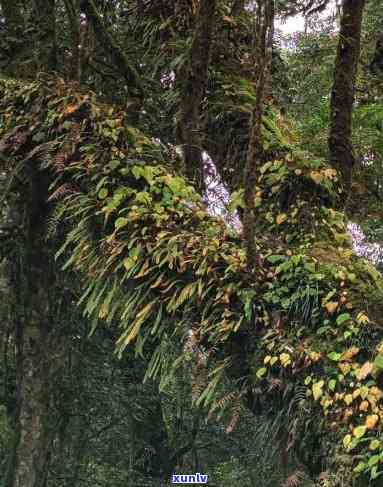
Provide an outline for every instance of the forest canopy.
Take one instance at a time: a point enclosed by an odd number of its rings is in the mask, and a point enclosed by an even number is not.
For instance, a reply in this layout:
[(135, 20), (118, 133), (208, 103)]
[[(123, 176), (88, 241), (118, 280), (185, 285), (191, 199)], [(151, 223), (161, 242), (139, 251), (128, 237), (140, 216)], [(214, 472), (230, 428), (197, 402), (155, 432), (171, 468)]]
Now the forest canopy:
[[(0, 51), (1, 274), (0, 461), (1, 486), (8, 487), (166, 485), (174, 473), (206, 472), (212, 485), (328, 486), (378, 485), (383, 471), (383, 349), (382, 204), (383, 60), (382, 53), (383, 9), (379, 1), (345, 0), (334, 13), (329, 2), (304, 1), (300, 2), (198, 0), (192, 2), (69, 0), (19, 2), (1, 0)], [(276, 19), (299, 13), (306, 19), (306, 32), (286, 38), (276, 27)], [(354, 243), (358, 232), (363, 234), (363, 244)]]

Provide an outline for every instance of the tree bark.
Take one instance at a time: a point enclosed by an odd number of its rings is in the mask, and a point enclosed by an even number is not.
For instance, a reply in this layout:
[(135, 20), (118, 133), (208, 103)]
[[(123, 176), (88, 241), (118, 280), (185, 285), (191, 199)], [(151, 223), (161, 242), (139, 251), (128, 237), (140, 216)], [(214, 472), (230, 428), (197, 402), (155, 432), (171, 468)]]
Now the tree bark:
[(56, 43), (56, 29), (55, 0), (34, 0), (34, 20), (36, 24), (36, 63), (39, 70), (44, 71), (54, 71), (57, 66)]
[(330, 126), (328, 143), (329, 147), (329, 159), (332, 166), (339, 171), (344, 188), (341, 206), (345, 206), (352, 182), (352, 174), (355, 163), (355, 157), (352, 144), (352, 116), (357, 68), (360, 54), (361, 30), (365, 0), (343, 0), (338, 46), (334, 74), (334, 81), (331, 94), (331, 103)]
[(136, 69), (129, 61), (127, 57), (117, 43), (112, 34), (105, 25), (93, 1), (94, 0), (83, 0), (81, 3), (81, 8), (84, 12), (91, 23), (93, 27), (97, 40), (102, 46), (107, 53), (109, 53), (114, 63), (116, 68), (126, 80), (128, 84), (128, 89), (134, 97), (142, 98), (144, 92), (140, 76)]
[(179, 76), (181, 87), (181, 96), (179, 113), (177, 125), (177, 139), (183, 150), (186, 176), (194, 183), (196, 188), (202, 192), (204, 187), (201, 123), (202, 103), (206, 93), (211, 46), (216, 14), (216, 0), (201, 0), (196, 20), (196, 24), (188, 61)]
[(265, 95), (267, 84), (267, 79), (270, 69), (272, 50), (272, 44), (274, 28), (274, 0), (258, 0), (257, 17), (256, 62), (256, 100), (252, 115), (252, 119), (247, 157), (244, 173), (244, 195), (245, 207), (243, 221), (243, 234), (245, 243), (247, 259), (247, 268), (249, 272), (253, 271), (256, 261), (255, 234), (255, 221), (256, 217), (255, 198), (255, 191), (258, 167), (263, 162), (264, 156), (262, 129), (262, 119), (264, 111)]
[(231, 11), (231, 14), (233, 17), (238, 16), (244, 11), (245, 7), (246, 0), (234, 0), (233, 3)]
[(374, 55), (372, 61), (370, 65), (370, 69), (373, 74), (378, 76), (383, 74), (383, 32), (379, 32), (377, 40)]
[(52, 314), (50, 308), (51, 299), (50, 290), (54, 282), (54, 278), (50, 268), (48, 254), (45, 248), (44, 233), (46, 213), (46, 199), (48, 192), (48, 185), (46, 179), (36, 166), (30, 170), (27, 195), (24, 195), (27, 210), (25, 225), (25, 244), (23, 265), (25, 284), (23, 321), (21, 325), (19, 343), (18, 384), (19, 394), (19, 439), (16, 449), (14, 472), (12, 487), (43, 487), (46, 477), (49, 441), (48, 423), (49, 419), (49, 362), (48, 357), (49, 351), (48, 336)]
[(67, 13), (71, 35), (71, 42), (72, 46), (71, 51), (71, 55), (69, 67), (69, 71), (68, 75), (69, 79), (80, 82), (81, 78), (81, 57), (80, 53), (81, 33), (80, 29), (81, 25), (80, 8), (80, 4), (79, 0), (64, 0), (65, 8)]

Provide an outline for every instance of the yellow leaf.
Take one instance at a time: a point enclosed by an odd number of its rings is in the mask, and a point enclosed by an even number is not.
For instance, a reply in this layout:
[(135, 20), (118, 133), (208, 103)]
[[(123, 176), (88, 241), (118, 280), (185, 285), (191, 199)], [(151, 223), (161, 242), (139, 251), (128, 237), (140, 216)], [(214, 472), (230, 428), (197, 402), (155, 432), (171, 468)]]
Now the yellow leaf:
[(279, 225), (286, 221), (287, 217), (288, 216), (284, 213), (279, 214), (276, 218), (276, 222), (278, 226)]
[(373, 364), (370, 362), (368, 361), (363, 364), (363, 366), (356, 372), (356, 376), (359, 381), (363, 380), (371, 373), (373, 369)]
[(368, 324), (370, 321), (368, 317), (365, 313), (361, 312), (357, 315), (356, 320), (359, 324)]
[(367, 416), (366, 421), (366, 426), (368, 429), (372, 429), (375, 428), (375, 427), (379, 421), (379, 416), (376, 414), (371, 415)]
[(132, 258), (128, 257), (123, 260), (123, 264), (125, 268), (127, 271), (131, 269), (135, 264), (135, 262)]
[(165, 275), (166, 274), (161, 274), (156, 280), (156, 281), (149, 287), (153, 289), (158, 287), (161, 283)]
[(363, 400), (365, 401), (362, 401), (359, 407), (359, 410), (362, 411), (366, 412), (368, 410), (369, 406), (369, 402), (367, 400)]
[(350, 405), (353, 401), (353, 396), (351, 394), (347, 394), (344, 398), (344, 402), (348, 405)]
[(353, 399), (355, 399), (360, 396), (360, 389), (355, 389), (357, 390), (354, 390), (352, 395)]
[(140, 271), (135, 277), (135, 279), (136, 279), (140, 278), (144, 276), (149, 272), (150, 272), (149, 261), (150, 260), (146, 260), (143, 266)]
[(290, 363), (291, 365), (291, 360), (290, 355), (286, 353), (282, 353), (279, 358), (280, 358), (281, 363), (283, 367), (287, 367)]
[(336, 170), (332, 169), (326, 169), (324, 172), (325, 177), (330, 179), (335, 178), (337, 174)]
[(323, 391), (324, 381), (322, 380), (318, 382), (317, 382), (312, 385), (312, 389), (314, 400), (318, 400), (322, 395)]
[(354, 347), (354, 346), (344, 352), (341, 357), (341, 360), (346, 361), (350, 361), (353, 357), (359, 353), (360, 349), (358, 347)]
[(137, 313), (137, 318), (144, 319), (148, 314), (153, 306), (156, 302), (156, 300), (153, 300), (153, 301), (149, 303)]
[(78, 106), (73, 104), (69, 105), (68, 105), (64, 111), (64, 113), (68, 115), (74, 113), (78, 108)]
[(350, 364), (344, 363), (339, 363), (338, 366), (343, 374), (346, 375), (350, 372), (351, 368)]
[(107, 305), (103, 304), (100, 309), (99, 314), (99, 318), (102, 319), (106, 318), (106, 317), (108, 314), (109, 309)]
[(276, 356), (275, 356), (271, 358), (270, 361), (270, 365), (272, 366), (278, 361), (278, 357)]
[(362, 399), (366, 399), (369, 393), (370, 392), (368, 387), (366, 386), (364, 386), (360, 388), (360, 394), (362, 398)]
[(377, 439), (373, 439), (375, 440), (372, 440), (369, 446), (369, 449), (373, 451), (379, 448), (380, 446), (380, 441)]
[(310, 176), (313, 181), (317, 184), (319, 184), (321, 183), (323, 179), (323, 175), (320, 173), (316, 171), (311, 171)]
[(223, 18), (224, 21), (232, 24), (235, 24), (236, 22), (235, 18), (224, 15)]
[(345, 449), (346, 447), (346, 449), (351, 445), (352, 441), (352, 436), (349, 434), (347, 434), (343, 439), (343, 445)]
[(374, 386), (368, 391), (377, 399), (381, 399), (383, 392), (378, 387)]
[(366, 426), (358, 426), (353, 429), (353, 435), (357, 438), (359, 439), (363, 437), (366, 432), (367, 429)]
[(328, 312), (328, 313), (333, 314), (336, 310), (338, 306), (338, 304), (340, 303), (331, 301), (327, 303), (326, 302), (325, 307)]

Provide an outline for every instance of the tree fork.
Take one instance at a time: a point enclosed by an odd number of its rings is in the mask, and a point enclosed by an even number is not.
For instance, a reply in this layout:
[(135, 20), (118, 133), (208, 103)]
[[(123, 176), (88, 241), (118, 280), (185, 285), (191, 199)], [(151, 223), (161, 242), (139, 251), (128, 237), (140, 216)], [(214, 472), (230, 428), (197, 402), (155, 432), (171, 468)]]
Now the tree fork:
[(144, 92), (140, 76), (135, 67), (131, 64), (126, 56), (117, 43), (112, 34), (107, 28), (93, 1), (94, 0), (82, 0), (80, 6), (83, 11), (92, 25), (96, 34), (98, 40), (107, 52), (109, 52), (117, 69), (128, 83), (128, 88), (132, 95), (137, 96), (141, 99), (143, 96)]

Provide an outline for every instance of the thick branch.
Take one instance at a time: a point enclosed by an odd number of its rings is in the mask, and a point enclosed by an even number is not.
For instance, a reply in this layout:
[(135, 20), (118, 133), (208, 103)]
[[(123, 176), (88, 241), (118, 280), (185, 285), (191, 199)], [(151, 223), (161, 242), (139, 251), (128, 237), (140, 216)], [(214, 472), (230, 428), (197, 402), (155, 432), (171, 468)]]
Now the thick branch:
[(103, 47), (106, 52), (109, 52), (116, 67), (128, 83), (128, 88), (136, 92), (131, 94), (142, 96), (143, 94), (143, 89), (140, 77), (135, 67), (131, 65), (127, 57), (118, 45), (112, 34), (105, 25), (101, 16), (97, 10), (93, 0), (84, 0), (81, 4), (82, 9), (91, 23), (95, 32), (97, 39)]

